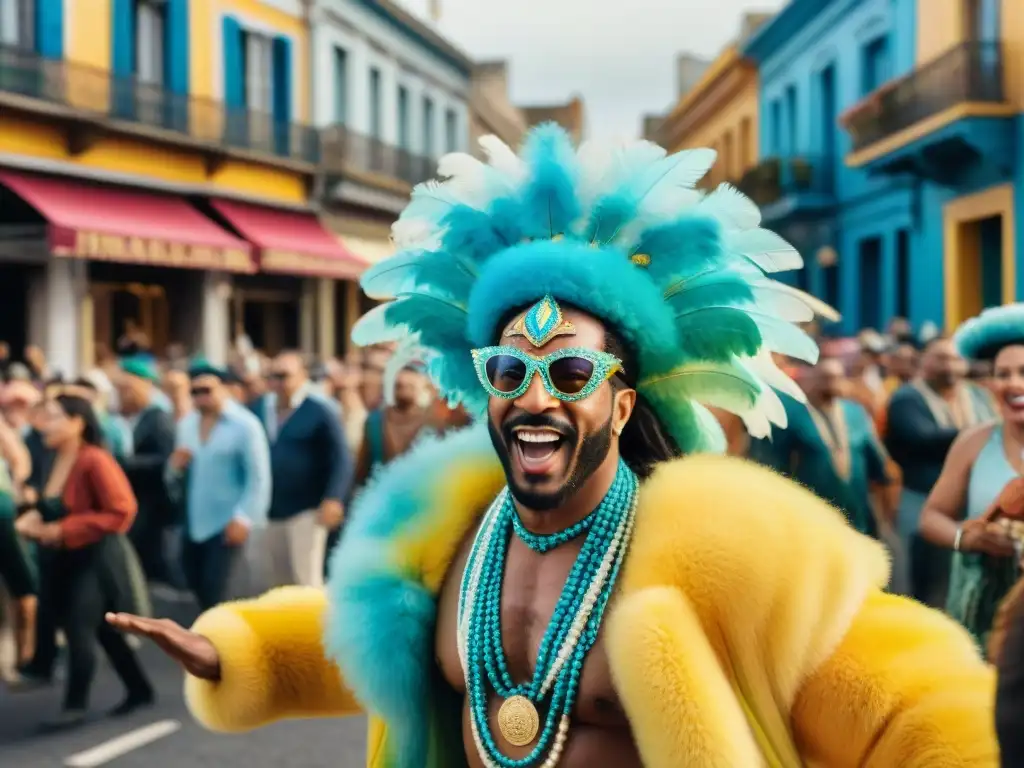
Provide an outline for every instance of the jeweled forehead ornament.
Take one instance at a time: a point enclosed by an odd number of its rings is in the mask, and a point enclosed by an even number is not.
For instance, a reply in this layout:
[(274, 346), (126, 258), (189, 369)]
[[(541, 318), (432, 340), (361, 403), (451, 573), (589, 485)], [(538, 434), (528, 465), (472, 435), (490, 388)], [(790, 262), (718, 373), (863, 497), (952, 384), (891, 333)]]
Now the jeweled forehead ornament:
[(546, 295), (519, 318), (504, 335), (508, 337), (523, 336), (536, 348), (542, 347), (556, 337), (566, 335), (575, 335), (576, 331), (572, 323), (565, 319), (561, 308), (551, 295)]

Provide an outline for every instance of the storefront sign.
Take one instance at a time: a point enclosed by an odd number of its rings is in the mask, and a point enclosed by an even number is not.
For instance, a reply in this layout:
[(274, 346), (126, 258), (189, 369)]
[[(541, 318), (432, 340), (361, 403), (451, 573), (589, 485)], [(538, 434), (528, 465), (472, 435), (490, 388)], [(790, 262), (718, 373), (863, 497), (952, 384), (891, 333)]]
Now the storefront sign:
[(290, 274), (301, 274), (342, 279), (357, 279), (365, 266), (342, 258), (321, 256), (305, 253), (269, 249), (261, 251), (260, 264), (263, 271)]
[(56, 256), (102, 261), (145, 264), (154, 266), (250, 273), (256, 271), (248, 250), (191, 244), (150, 238), (133, 237), (88, 231), (76, 231), (73, 246), (56, 246), (54, 252)]

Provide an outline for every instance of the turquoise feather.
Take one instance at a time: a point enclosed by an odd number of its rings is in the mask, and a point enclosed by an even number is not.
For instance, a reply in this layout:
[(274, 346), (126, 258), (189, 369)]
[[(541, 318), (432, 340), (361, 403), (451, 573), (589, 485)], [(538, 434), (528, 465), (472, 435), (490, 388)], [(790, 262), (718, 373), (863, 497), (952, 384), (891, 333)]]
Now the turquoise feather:
[(669, 372), (641, 381), (638, 385), (638, 390), (645, 398), (663, 400), (672, 396), (685, 400), (689, 400), (741, 414), (754, 408), (761, 393), (761, 385), (744, 367), (710, 362), (687, 363)]
[(681, 351), (687, 360), (699, 360), (719, 362), (727, 362), (735, 356), (754, 356), (760, 348), (763, 340), (758, 324), (742, 310), (724, 307), (713, 307), (693, 311), (676, 319), (676, 325), (679, 336)]
[(679, 313), (691, 308), (718, 306), (741, 306), (753, 304), (755, 297), (755, 292), (750, 283), (741, 275), (725, 271), (717, 271), (702, 274), (680, 284), (676, 291), (666, 297), (667, 303)]
[(570, 234), (573, 223), (579, 218), (581, 209), (577, 192), (579, 174), (572, 142), (565, 130), (550, 122), (538, 127), (531, 132), (524, 145), (523, 155), (529, 170), (529, 178), (521, 194), (522, 211), (524, 228), (528, 237), (545, 238)]
[(641, 393), (659, 416), (680, 451), (685, 454), (704, 452), (723, 452), (726, 443), (723, 431), (717, 421), (703, 406), (696, 402), (682, 397), (671, 386), (646, 389)]
[(730, 255), (722, 250), (719, 234), (720, 230), (718, 223), (711, 219), (687, 216), (670, 223), (658, 225), (643, 232), (634, 248), (634, 252), (650, 256), (650, 262), (647, 272), (653, 281), (667, 292), (673, 282), (699, 273), (710, 268), (721, 268), (727, 265)]
[(367, 296), (378, 300), (392, 298), (402, 293), (411, 292), (419, 288), (466, 303), (477, 274), (462, 260), (454, 258), (445, 252), (411, 251), (374, 265), (361, 277), (361, 285)]

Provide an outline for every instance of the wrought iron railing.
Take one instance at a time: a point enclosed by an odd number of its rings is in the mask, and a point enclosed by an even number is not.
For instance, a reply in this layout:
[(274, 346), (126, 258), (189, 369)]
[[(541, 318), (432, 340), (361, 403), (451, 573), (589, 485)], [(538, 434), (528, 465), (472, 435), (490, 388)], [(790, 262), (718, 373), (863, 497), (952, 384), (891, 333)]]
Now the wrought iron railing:
[(386, 143), (376, 138), (358, 133), (343, 125), (335, 125), (321, 131), (321, 146), (323, 166), (327, 172), (341, 174), (352, 171), (375, 174), (405, 182), (414, 185), (432, 178), (436, 170), (436, 161), (432, 158), (416, 155), (404, 149)]
[(827, 156), (799, 156), (795, 157), (770, 157), (762, 160), (746, 172), (737, 184), (738, 188), (759, 205), (770, 205), (789, 195), (815, 193), (824, 196), (833, 195), (833, 159)]
[(141, 82), (135, 76), (124, 76), (80, 64), (45, 58), (32, 51), (0, 46), (0, 92), (12, 93), (65, 106), (90, 117), (122, 121), (175, 133), (214, 148), (246, 150), (290, 160), (316, 164), (320, 159), (319, 133), (313, 127), (276, 119), (273, 115), (228, 106), (217, 101), (171, 92), (158, 85)]
[(886, 83), (844, 113), (840, 118), (841, 123), (851, 136), (855, 152), (958, 104), (966, 102), (1000, 104), (1005, 102), (1003, 53), (1001, 43), (972, 41), (958, 45), (908, 75)]

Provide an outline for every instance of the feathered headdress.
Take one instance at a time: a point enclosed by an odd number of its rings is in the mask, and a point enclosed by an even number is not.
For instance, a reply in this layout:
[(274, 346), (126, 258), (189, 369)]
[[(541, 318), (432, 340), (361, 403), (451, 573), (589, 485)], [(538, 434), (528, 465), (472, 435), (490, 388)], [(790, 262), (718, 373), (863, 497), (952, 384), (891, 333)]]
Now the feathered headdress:
[(1024, 302), (1007, 305), (986, 309), (978, 316), (967, 320), (958, 329), (952, 338), (961, 356), (970, 360), (992, 360), (1002, 348), (1014, 344), (1024, 344)]
[(440, 159), (438, 174), (446, 180), (418, 185), (392, 233), (399, 253), (365, 272), (361, 287), (374, 299), (394, 299), (363, 316), (352, 333), (357, 344), (410, 339), (434, 352), (429, 369), (441, 393), (478, 415), (488, 399), (478, 382), (470, 350), (492, 344), (499, 324), (513, 309), (524, 308), (548, 295), (600, 318), (620, 335), (637, 358), (638, 392), (649, 402), (683, 451), (719, 450), (725, 445), (721, 430), (705, 404), (740, 414), (753, 436), (768, 436), (772, 424), (785, 426), (785, 413), (774, 388), (802, 398), (799, 388), (773, 363), (772, 352), (813, 362), (819, 354), (815, 342), (794, 324), (835, 312), (812, 297), (768, 278), (766, 274), (802, 267), (801, 257), (782, 238), (760, 227), (760, 212), (750, 200), (726, 183), (707, 195), (693, 189), (715, 160), (713, 150), (692, 150), (670, 155), (649, 141), (608, 145), (586, 141), (577, 152), (566, 132), (551, 123), (531, 130), (519, 156), (493, 135), (480, 139), (488, 164), (460, 152)]

